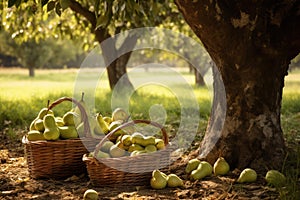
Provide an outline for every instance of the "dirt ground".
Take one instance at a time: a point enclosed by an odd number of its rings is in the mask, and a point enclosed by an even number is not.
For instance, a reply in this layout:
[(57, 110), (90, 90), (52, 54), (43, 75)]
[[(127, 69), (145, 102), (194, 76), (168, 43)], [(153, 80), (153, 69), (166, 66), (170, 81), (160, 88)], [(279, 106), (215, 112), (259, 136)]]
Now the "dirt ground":
[[(175, 189), (169, 188), (158, 190), (153, 190), (150, 186), (130, 187), (120, 187), (112, 188), (104, 186), (102, 187), (93, 187), (90, 182), (87, 174), (83, 174), (79, 176), (73, 176), (63, 180), (53, 180), (51, 179), (37, 180), (30, 178), (22, 144), (21, 137), (17, 137), (12, 138), (0, 131), (0, 158), (1, 162), (0, 173), (0, 199), (39, 199), (43, 200), (52, 199), (82, 199), (85, 190), (90, 189), (95, 189), (99, 194), (99, 199), (251, 199), (255, 200), (264, 199), (279, 199), (278, 192), (273, 188), (267, 187), (263, 177), (259, 176), (257, 182), (249, 184), (238, 184), (234, 181), (238, 178), (239, 171), (235, 170), (231, 172), (227, 175), (222, 177), (211, 176), (199, 181), (190, 181), (184, 171), (187, 161), (196, 156), (193, 151), (183, 156), (172, 164), (170, 168), (171, 172), (175, 173), (184, 180), (184, 187)], [(23, 134), (20, 130), (19, 135)]]

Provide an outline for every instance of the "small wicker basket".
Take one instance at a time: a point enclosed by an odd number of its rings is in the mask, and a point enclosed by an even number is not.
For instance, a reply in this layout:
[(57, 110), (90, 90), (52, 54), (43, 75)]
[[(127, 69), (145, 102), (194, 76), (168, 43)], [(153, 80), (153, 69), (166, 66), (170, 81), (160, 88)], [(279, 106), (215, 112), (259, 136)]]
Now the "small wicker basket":
[(49, 105), (48, 110), (52, 109), (54, 107), (64, 101), (69, 101), (77, 105), (80, 110), (81, 114), (81, 118), (84, 124), (84, 131), (85, 137), (80, 138), (63, 140), (51, 141), (29, 141), (25, 135), (22, 139), (22, 143), (24, 144), (24, 150), (30, 175), (33, 178), (47, 178), (60, 179), (72, 176), (73, 175), (78, 175), (86, 172), (86, 167), (84, 162), (82, 162), (82, 155), (83, 155), (94, 150), (100, 139), (96, 139), (91, 137), (90, 128), (87, 114), (82, 106), (79, 102), (72, 98), (68, 97), (62, 97)]
[(97, 186), (107, 186), (111, 187), (120, 186), (142, 186), (149, 185), (151, 176), (153, 170), (158, 169), (164, 172), (169, 171), (170, 160), (170, 156), (173, 150), (174, 150), (172, 146), (168, 141), (168, 136), (164, 127), (157, 123), (147, 120), (133, 120), (122, 125), (118, 127), (105, 136), (96, 147), (94, 155), (97, 155), (97, 153), (106, 140), (113, 134), (117, 131), (128, 126), (132, 126), (139, 123), (143, 123), (151, 125), (160, 128), (162, 133), (164, 142), (166, 147), (162, 150), (157, 151), (152, 153), (142, 154), (134, 156), (127, 156), (116, 158), (101, 158), (89, 157), (86, 153), (83, 157), (83, 160), (86, 164), (90, 180), (92, 185)]

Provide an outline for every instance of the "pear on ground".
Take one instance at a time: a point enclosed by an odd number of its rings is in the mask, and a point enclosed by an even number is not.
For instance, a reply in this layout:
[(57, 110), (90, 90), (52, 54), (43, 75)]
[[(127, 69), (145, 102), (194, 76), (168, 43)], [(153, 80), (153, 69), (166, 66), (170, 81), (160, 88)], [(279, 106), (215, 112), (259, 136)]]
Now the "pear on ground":
[(250, 168), (247, 168), (243, 170), (240, 174), (239, 178), (237, 180), (238, 183), (244, 183), (248, 182), (246, 183), (255, 182), (257, 179), (257, 175), (256, 171)]
[(167, 179), (167, 183), (168, 187), (181, 187), (185, 184), (183, 184), (183, 180), (175, 174), (169, 174)]
[(285, 175), (280, 172), (276, 170), (269, 170), (266, 174), (265, 179), (269, 185), (277, 187), (281, 187), (285, 185), (286, 183), (286, 179)]
[(215, 162), (213, 167), (214, 175), (225, 175), (230, 171), (230, 167), (226, 160), (222, 157), (219, 157), (216, 162)]
[(60, 136), (60, 133), (58, 128), (56, 124), (54, 116), (52, 114), (48, 114), (46, 115), (45, 115), (43, 120), (44, 124), (45, 130), (43, 134), (44, 138), (47, 140), (58, 140)]
[(213, 168), (210, 163), (209, 163), (205, 161), (201, 161), (197, 168), (198, 169), (193, 170), (191, 173), (191, 178), (194, 180), (198, 180), (211, 175), (213, 171)]
[(27, 137), (28, 141), (32, 141), (45, 140), (45, 139), (42, 133), (36, 130), (32, 130), (28, 132)]
[(153, 189), (162, 189), (166, 187), (167, 185), (167, 176), (162, 173), (158, 170), (154, 170), (152, 173), (152, 177), (150, 181), (150, 184)]
[(190, 160), (189, 160), (185, 169), (185, 172), (188, 174), (192, 172), (193, 170), (197, 169), (201, 161), (199, 159), (195, 158)]
[(89, 190), (86, 190), (83, 196), (83, 200), (98, 200), (98, 194), (95, 190), (91, 189), (87, 189)]

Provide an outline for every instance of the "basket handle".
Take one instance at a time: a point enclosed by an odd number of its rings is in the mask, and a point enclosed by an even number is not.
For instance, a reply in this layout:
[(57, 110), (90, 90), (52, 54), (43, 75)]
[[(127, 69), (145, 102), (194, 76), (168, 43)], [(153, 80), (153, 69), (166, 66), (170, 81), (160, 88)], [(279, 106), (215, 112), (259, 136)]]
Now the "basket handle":
[(84, 132), (86, 137), (91, 137), (90, 126), (88, 121), (88, 117), (86, 112), (82, 105), (76, 100), (74, 98), (68, 97), (62, 97), (51, 103), (48, 107), (48, 111), (64, 101), (69, 101), (75, 104), (79, 108), (81, 115), (81, 119), (84, 124)]
[(117, 127), (106, 135), (96, 146), (95, 151), (95, 156), (100, 150), (100, 149), (106, 140), (112, 135), (119, 130), (126, 127), (136, 125), (134, 124), (142, 123), (151, 125), (156, 127), (160, 129), (162, 133), (163, 137), (163, 141), (164, 141), (166, 147), (169, 143), (169, 141), (167, 133), (164, 127), (160, 124), (156, 122), (148, 120), (139, 119), (137, 120), (133, 120), (125, 123)]

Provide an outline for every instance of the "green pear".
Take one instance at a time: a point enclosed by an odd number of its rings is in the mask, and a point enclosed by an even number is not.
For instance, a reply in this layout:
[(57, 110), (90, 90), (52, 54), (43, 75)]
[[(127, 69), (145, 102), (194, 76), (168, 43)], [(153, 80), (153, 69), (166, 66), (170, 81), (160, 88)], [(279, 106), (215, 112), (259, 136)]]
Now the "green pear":
[(220, 156), (214, 164), (213, 169), (215, 175), (224, 175), (226, 174), (230, 171), (230, 167), (226, 160), (222, 157), (221, 158)]
[(82, 121), (76, 128), (77, 132), (80, 138), (81, 137), (85, 137), (85, 131), (84, 124)]
[(105, 141), (101, 147), (100, 149), (101, 151), (109, 153), (110, 149), (114, 144), (114, 143), (108, 140), (109, 141)]
[(96, 118), (90, 117), (88, 118), (91, 132), (92, 136), (92, 137), (96, 138), (103, 137), (104, 135), (104, 134), (99, 124), (98, 123)]
[(107, 116), (103, 116), (103, 120), (109, 125), (112, 121), (112, 118)]
[(98, 194), (95, 190), (91, 189), (89, 189), (85, 191), (83, 198), (83, 200), (98, 200)]
[(38, 114), (38, 117), (36, 118), (43, 120), (43, 119), (46, 114), (50, 114), (54, 115), (54, 114), (52, 110), (48, 110), (48, 108), (42, 108)]
[(126, 146), (130, 146), (132, 144), (131, 137), (130, 135), (123, 135), (121, 138), (121, 142)]
[(30, 141), (45, 140), (44, 136), (43, 135), (43, 134), (36, 130), (33, 130), (29, 131), (27, 135), (27, 139)]
[(61, 117), (55, 117), (55, 119), (57, 126), (59, 126), (60, 127), (65, 125), (63, 121), (63, 118)]
[(75, 126), (61, 126), (63, 127), (58, 127), (58, 128), (60, 132), (60, 137), (64, 139), (69, 139), (78, 138), (78, 134), (76, 129)]
[(265, 179), (269, 185), (271, 185), (277, 187), (281, 187), (285, 185), (286, 183), (286, 179), (285, 175), (280, 172), (276, 170), (269, 170), (266, 174)]
[(240, 175), (238, 179), (237, 180), (238, 183), (253, 182), (255, 182), (257, 178), (257, 173), (255, 172), (256, 171), (250, 168), (247, 168), (243, 170)]
[(165, 144), (163, 140), (161, 139), (156, 138), (155, 141), (155, 145), (158, 150), (161, 150), (165, 148)]
[(127, 121), (127, 120), (129, 116), (125, 110), (121, 108), (117, 108), (113, 111), (112, 116), (112, 121), (119, 121), (117, 120), (123, 121), (121, 122)]
[(167, 185), (167, 177), (164, 175), (158, 170), (154, 170), (152, 173), (152, 177), (150, 181), (150, 184), (153, 189), (162, 189), (166, 187)]
[(148, 145), (155, 145), (155, 137), (151, 136), (142, 137), (136, 136), (132, 136), (132, 143), (141, 145), (142, 146), (146, 147)]
[(193, 170), (191, 173), (191, 178), (194, 180), (198, 180), (211, 175), (213, 171), (213, 168), (210, 163), (209, 163), (205, 161), (201, 161), (198, 166), (197, 169)]
[(151, 144), (149, 146), (148, 144), (145, 148), (145, 151), (149, 153), (154, 152), (158, 151), (157, 150), (156, 146)]
[(59, 139), (60, 135), (59, 129), (58, 128), (56, 124), (54, 116), (52, 114), (49, 114), (45, 115), (43, 120), (44, 124), (45, 130), (43, 134), (44, 138), (47, 140), (55, 140)]
[(76, 113), (74, 112), (70, 112), (70, 111), (66, 113), (65, 113), (63, 117), (63, 121), (65, 126), (72, 126), (70, 125), (74, 126), (75, 124), (75, 118), (77, 118), (80, 116)]
[(134, 132), (131, 136), (131, 140), (132, 144), (136, 144), (137, 143), (137, 139), (138, 141), (139, 139), (144, 137), (141, 133), (137, 132)]
[(102, 159), (100, 158), (110, 158), (110, 154), (107, 153), (102, 151), (98, 151), (97, 156), (96, 154), (96, 158)]
[(43, 119), (39, 119), (39, 117), (36, 121), (35, 119), (35, 125), (34, 123), (35, 129), (35, 130), (39, 130), (37, 131), (43, 132), (45, 129)]
[(38, 130), (35, 128), (35, 122), (36, 122), (38, 118), (35, 118), (31, 123), (29, 129), (30, 131), (34, 130)]
[(105, 122), (103, 117), (99, 112), (96, 116), (96, 119), (101, 129), (102, 133), (106, 134), (110, 131), (108, 123), (106, 121)]
[(169, 174), (167, 179), (167, 183), (168, 187), (181, 187), (185, 184), (183, 184), (183, 180), (175, 174)]
[(185, 167), (185, 172), (188, 174), (192, 172), (193, 170), (197, 169), (199, 164), (200, 164), (201, 161), (199, 159), (195, 158), (190, 160), (189, 161), (187, 164), (186, 169)]
[(111, 147), (109, 152), (110, 152), (111, 157), (115, 158), (124, 156), (125, 154), (125, 150), (118, 147), (116, 143), (115, 145), (114, 145)]
[(129, 145), (128, 152), (132, 152), (136, 150), (138, 151), (145, 150), (143, 149), (145, 148), (140, 145), (136, 144), (132, 144), (130, 147)]

